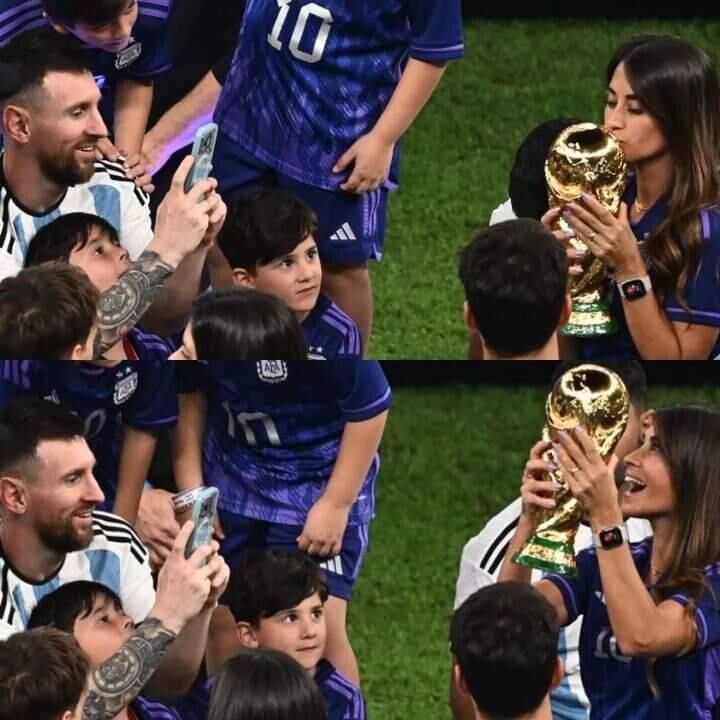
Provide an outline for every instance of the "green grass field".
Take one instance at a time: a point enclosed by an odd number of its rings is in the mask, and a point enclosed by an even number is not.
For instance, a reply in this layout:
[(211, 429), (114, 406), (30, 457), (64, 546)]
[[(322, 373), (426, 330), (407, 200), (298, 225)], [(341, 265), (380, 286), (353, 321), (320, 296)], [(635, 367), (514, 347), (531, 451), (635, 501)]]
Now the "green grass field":
[(373, 358), (404, 359), (465, 358), (466, 338), (461, 318), (462, 290), (457, 278), (456, 253), (487, 220), (492, 209), (507, 197), (507, 182), (515, 151), (527, 132), (543, 120), (563, 115), (601, 121), (604, 98), (604, 69), (616, 44), (637, 31), (671, 32), (697, 43), (717, 61), (720, 44), (720, 21), (703, 19), (694, 21), (634, 21), (630, 22), (537, 20), (472, 22), (465, 25), (466, 57), (451, 65), (435, 96), (404, 139), (401, 189), (391, 197), (385, 259), (372, 267), (377, 316), (369, 353)]
[[(539, 438), (546, 388), (537, 386), (514, 387), (509, 383), (503, 387), (486, 385), (423, 389), (403, 388), (396, 390), (383, 443), (383, 463), (378, 481), (377, 517), (372, 526), (371, 545), (350, 606), (350, 634), (358, 657), (371, 720), (442, 720), (450, 717), (447, 702), (448, 669), (447, 622), (452, 606), (458, 561), (464, 543), (481, 529), (486, 520), (515, 498), (529, 447)], [(720, 402), (720, 388), (677, 388), (655, 387), (650, 389), (650, 404), (657, 407), (675, 402)]]

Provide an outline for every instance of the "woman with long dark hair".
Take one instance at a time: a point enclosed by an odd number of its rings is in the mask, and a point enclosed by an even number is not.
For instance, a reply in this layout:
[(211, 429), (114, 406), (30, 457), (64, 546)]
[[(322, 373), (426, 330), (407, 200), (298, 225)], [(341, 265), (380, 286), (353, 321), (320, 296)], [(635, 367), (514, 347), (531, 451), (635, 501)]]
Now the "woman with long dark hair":
[(607, 95), (603, 123), (617, 137), (632, 170), (618, 217), (614, 216), (589, 194), (547, 213), (542, 220), (551, 226), (562, 213), (576, 234), (611, 271), (611, 311), (620, 328), (614, 335), (582, 341), (580, 352), (583, 358), (706, 359), (720, 352), (720, 282), (718, 278), (720, 255), (720, 96), (720, 84), (715, 67), (703, 51), (687, 41), (668, 35), (637, 35), (617, 48), (607, 67)]
[[(720, 433), (720, 412), (706, 407), (680, 406), (649, 413), (644, 423), (640, 447), (625, 457), (625, 479), (618, 490), (614, 478), (616, 458), (606, 465), (592, 439), (581, 429), (562, 434), (556, 452), (559, 466), (590, 522), (595, 546), (578, 554), (576, 578), (550, 574), (535, 585), (555, 607), (561, 625), (583, 616), (580, 646), (581, 674), (591, 705), (591, 719), (710, 720), (720, 708), (720, 534), (716, 528), (720, 517), (720, 464), (717, 458), (717, 444)], [(550, 444), (537, 443), (525, 468), (522, 487), (523, 513), (505, 559), (500, 579), (529, 580), (530, 569), (510, 561), (535, 530), (541, 510), (554, 507), (553, 482), (544, 478), (551, 466), (540, 457)], [(630, 545), (625, 538), (623, 517), (648, 518), (654, 536)]]

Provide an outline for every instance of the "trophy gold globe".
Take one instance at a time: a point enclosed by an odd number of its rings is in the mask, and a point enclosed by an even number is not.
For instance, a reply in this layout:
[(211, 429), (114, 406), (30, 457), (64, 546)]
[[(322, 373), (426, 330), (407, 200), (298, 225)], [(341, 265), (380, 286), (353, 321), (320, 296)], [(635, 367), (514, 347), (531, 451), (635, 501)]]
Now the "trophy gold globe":
[[(572, 124), (560, 134), (551, 147), (544, 167), (550, 207), (556, 207), (578, 199), (582, 193), (593, 194), (612, 214), (617, 215), (626, 183), (627, 167), (622, 150), (616, 137), (609, 131), (593, 123)], [(589, 252), (587, 246), (579, 236), (569, 240), (573, 248), (586, 252), (581, 264), (582, 274), (570, 278), (569, 289), (572, 300), (572, 312), (567, 324), (559, 332), (569, 336), (588, 337), (610, 334), (616, 330), (616, 324), (611, 316), (606, 298), (607, 272), (603, 263)], [(572, 229), (561, 215), (553, 229), (568, 231)]]
[[(545, 409), (546, 421), (542, 434), (543, 440), (558, 442), (558, 431), (570, 431), (579, 423), (597, 444), (601, 456), (608, 461), (627, 425), (629, 413), (629, 396), (623, 381), (616, 373), (602, 366), (591, 364), (581, 364), (570, 369), (558, 378), (547, 398)], [(582, 508), (571, 492), (561, 470), (557, 469), (546, 474), (543, 479), (552, 479), (560, 487), (555, 496), (556, 506), (551, 510), (545, 510), (534, 534), (513, 558), (516, 563), (569, 576), (576, 575), (574, 543), (582, 514)], [(558, 466), (554, 451), (550, 449), (543, 455), (544, 459)]]

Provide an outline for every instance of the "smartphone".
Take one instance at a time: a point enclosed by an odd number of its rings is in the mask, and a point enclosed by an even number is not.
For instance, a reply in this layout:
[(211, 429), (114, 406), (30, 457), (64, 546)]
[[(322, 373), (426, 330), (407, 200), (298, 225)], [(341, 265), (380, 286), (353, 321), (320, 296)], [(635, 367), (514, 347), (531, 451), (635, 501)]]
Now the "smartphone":
[(213, 533), (213, 523), (219, 495), (217, 488), (207, 487), (198, 491), (192, 510), (192, 520), (194, 524), (193, 531), (186, 545), (185, 552), (186, 559), (201, 545), (210, 543)]
[(208, 123), (199, 128), (196, 132), (191, 153), (193, 157), (194, 161), (186, 179), (184, 187), (185, 193), (189, 192), (192, 187), (199, 181), (207, 178), (212, 170), (212, 162), (218, 131), (218, 125), (214, 123)]

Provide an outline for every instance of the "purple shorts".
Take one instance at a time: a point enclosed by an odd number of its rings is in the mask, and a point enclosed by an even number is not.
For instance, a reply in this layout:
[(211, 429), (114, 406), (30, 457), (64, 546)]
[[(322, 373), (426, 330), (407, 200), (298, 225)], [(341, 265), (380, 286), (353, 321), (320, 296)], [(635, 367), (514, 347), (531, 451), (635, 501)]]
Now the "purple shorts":
[(263, 187), (275, 187), (292, 193), (314, 210), (318, 217), (321, 237), (316, 238), (323, 263), (331, 265), (357, 264), (372, 260), (380, 261), (382, 257), (387, 214), (388, 189), (384, 187), (361, 195), (323, 189), (305, 184), (276, 171), (250, 155), (225, 134), (220, 133), (216, 144), (212, 175), (218, 179), (218, 190), (226, 202), (239, 194)]

